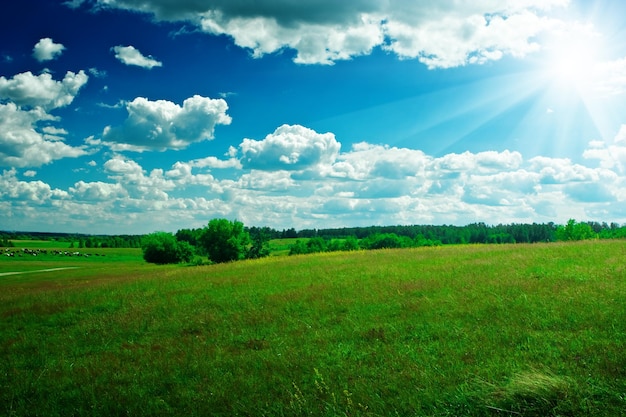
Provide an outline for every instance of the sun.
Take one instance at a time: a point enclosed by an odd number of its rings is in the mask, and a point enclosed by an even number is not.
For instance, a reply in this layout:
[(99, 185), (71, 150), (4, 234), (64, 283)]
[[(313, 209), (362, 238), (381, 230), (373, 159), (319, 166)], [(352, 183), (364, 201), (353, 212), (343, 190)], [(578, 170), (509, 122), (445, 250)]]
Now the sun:
[(572, 45), (566, 45), (559, 50), (555, 51), (555, 55), (550, 60), (548, 68), (553, 78), (559, 83), (584, 89), (592, 82), (595, 64), (594, 52), (591, 49), (576, 47)]
[(546, 73), (553, 83), (563, 88), (575, 89), (582, 93), (589, 90), (597, 79), (599, 64), (602, 60), (605, 49), (600, 35), (586, 27), (581, 27), (576, 31), (569, 31), (554, 37), (546, 47), (544, 64)]

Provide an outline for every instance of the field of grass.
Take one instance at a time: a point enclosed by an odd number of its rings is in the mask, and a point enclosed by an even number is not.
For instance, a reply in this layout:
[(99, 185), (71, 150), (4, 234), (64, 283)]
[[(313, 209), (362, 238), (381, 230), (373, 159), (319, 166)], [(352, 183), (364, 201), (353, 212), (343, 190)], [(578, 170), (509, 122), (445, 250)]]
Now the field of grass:
[(303, 242), (309, 241), (307, 238), (302, 238), (300, 239), (296, 238), (284, 238), (280, 239), (273, 239), (269, 241), (269, 247), (271, 256), (284, 256), (289, 254), (291, 247), (295, 242), (299, 240)]
[[(37, 242), (27, 241), (31, 244), (26, 244), (25, 241), (15, 241), (15, 247), (7, 248), (0, 248), (0, 274), (9, 272), (28, 271), (65, 267), (89, 267), (88, 274), (94, 273), (93, 267), (99, 265), (108, 268), (124, 265), (145, 266), (141, 249), (131, 248), (68, 248), (68, 245), (61, 246), (57, 245), (51, 245), (49, 241), (42, 245), (38, 245)], [(0, 286), (7, 283), (7, 277), (0, 277)], [(34, 255), (28, 252), (24, 252), (24, 248), (31, 251), (42, 250)], [(5, 255), (7, 250), (14, 253), (13, 258)], [(50, 279), (57, 279), (59, 276), (50, 276)], [(22, 278), (16, 278), (16, 282), (20, 282)]]
[[(141, 262), (141, 253), (80, 259), (56, 260), (56, 267), (77, 266), (81, 268), (0, 277), (0, 415), (15, 416), (181, 416), (619, 416), (626, 410), (626, 241), (589, 241), (565, 244), (453, 246), (282, 257), (198, 267), (156, 266)], [(2, 259), (2, 270), (18, 270), (34, 260)]]

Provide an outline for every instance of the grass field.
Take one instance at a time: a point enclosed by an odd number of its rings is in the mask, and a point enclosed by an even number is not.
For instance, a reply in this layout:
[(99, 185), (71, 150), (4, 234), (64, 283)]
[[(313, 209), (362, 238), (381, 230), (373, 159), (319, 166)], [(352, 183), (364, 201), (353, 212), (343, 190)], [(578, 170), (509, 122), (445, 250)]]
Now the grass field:
[(46, 268), (73, 266), (77, 269), (0, 276), (0, 415), (15, 416), (167, 416), (619, 416), (626, 410), (626, 241), (589, 241), (565, 244), (453, 246), (282, 257), (198, 267), (148, 265), (141, 260), (141, 252), (116, 252), (80, 259), (1, 259), (2, 271), (32, 270), (33, 262), (44, 262)]
[(269, 247), (271, 256), (285, 256), (289, 254), (291, 247), (295, 242), (299, 240), (303, 242), (309, 241), (307, 238), (298, 239), (296, 238), (284, 238), (282, 239), (273, 239), (269, 241)]

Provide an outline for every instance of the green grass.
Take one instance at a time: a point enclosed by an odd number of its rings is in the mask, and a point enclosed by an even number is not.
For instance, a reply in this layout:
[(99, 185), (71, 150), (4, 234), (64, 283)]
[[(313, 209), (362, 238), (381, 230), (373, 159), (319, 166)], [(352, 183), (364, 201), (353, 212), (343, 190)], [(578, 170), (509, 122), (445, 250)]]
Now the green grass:
[(300, 240), (304, 242), (308, 241), (308, 238), (300, 238), (302, 239), (294, 238), (284, 238), (280, 239), (273, 239), (269, 241), (269, 245), (271, 256), (285, 256), (289, 254), (291, 247), (296, 241)]
[[(0, 273), (26, 271), (32, 271), (44, 269), (63, 267), (92, 267), (103, 264), (107, 268), (121, 264), (128, 265), (144, 265), (141, 249), (131, 248), (92, 248), (70, 249), (66, 247), (50, 246), (39, 246), (32, 244), (21, 247), (7, 248), (17, 254), (13, 257), (4, 256), (5, 247), (0, 250)], [(45, 249), (47, 253), (39, 253), (35, 256), (23, 252), (21, 248), (32, 249)], [(55, 254), (55, 250), (63, 252), (74, 253), (79, 252), (79, 256), (70, 256)], [(8, 276), (0, 276), (0, 284), (9, 280)], [(50, 277), (56, 280), (56, 275)], [(13, 277), (10, 282), (14, 282)], [(95, 272), (91, 269), (91, 273)]]
[(626, 278), (624, 241), (599, 241), (565, 244), (459, 246), (282, 257), (200, 267), (153, 266), (128, 258), (86, 259), (79, 269), (0, 278), (0, 415), (91, 416), (108, 415), (321, 416), (616, 416), (626, 410)]

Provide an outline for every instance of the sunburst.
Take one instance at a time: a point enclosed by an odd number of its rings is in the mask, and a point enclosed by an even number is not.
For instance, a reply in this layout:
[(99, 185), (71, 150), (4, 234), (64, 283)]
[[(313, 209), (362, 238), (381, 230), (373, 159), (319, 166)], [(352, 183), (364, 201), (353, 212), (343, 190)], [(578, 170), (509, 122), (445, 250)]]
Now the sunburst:
[(588, 26), (577, 26), (575, 30), (558, 33), (547, 43), (543, 64), (545, 73), (553, 84), (565, 89), (575, 89), (580, 94), (589, 94), (593, 89), (598, 77), (599, 65), (605, 57), (606, 48), (603, 37)]

